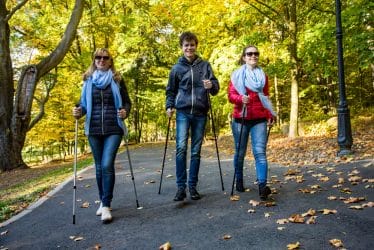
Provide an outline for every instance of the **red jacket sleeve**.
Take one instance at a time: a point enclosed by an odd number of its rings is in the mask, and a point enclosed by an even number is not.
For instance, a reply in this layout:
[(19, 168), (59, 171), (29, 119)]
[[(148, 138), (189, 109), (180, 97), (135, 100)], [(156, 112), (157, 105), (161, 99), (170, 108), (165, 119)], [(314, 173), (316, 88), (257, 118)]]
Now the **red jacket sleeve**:
[(230, 102), (231, 103), (239, 105), (242, 105), (242, 97), (236, 90), (232, 83), (232, 81), (230, 81), (228, 88), (228, 99)]

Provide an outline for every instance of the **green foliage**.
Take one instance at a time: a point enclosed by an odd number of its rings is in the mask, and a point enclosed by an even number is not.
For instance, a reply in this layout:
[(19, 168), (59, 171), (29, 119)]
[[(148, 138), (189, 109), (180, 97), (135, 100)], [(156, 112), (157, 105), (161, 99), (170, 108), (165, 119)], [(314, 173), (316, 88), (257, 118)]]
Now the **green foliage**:
[[(219, 94), (211, 99), (218, 130), (228, 131), (232, 106), (227, 100), (227, 89), (232, 71), (238, 67), (237, 61), (244, 46), (254, 43), (261, 51), (260, 64), (269, 75), (271, 98), (275, 106), (277, 100), (281, 120), (285, 122), (289, 119), (290, 107), (290, 70), (292, 66), (288, 49), (290, 42), (286, 19), (290, 9), (289, 3), (273, 0), (266, 2), (278, 15), (258, 1), (241, 1), (231, 0), (219, 1), (201, 0), (183, 1), (177, 0), (155, 1), (116, 0), (114, 1), (90, 1), (81, 22), (76, 40), (64, 60), (50, 76), (43, 79), (38, 86), (33, 113), (35, 117), (40, 111), (37, 100), (45, 95), (47, 87), (56, 79), (50, 98), (45, 107), (43, 119), (28, 132), (25, 150), (29, 150), (31, 146), (41, 151), (43, 146), (59, 145), (60, 154), (71, 154), (69, 147), (74, 139), (74, 120), (71, 115), (71, 109), (79, 99), (82, 83), (82, 74), (88, 67), (91, 62), (92, 52), (99, 47), (108, 47), (114, 55), (116, 67), (122, 74), (128, 87), (133, 106), (130, 116), (127, 121), (131, 141), (146, 141), (162, 139), (166, 134), (167, 119), (164, 108), (165, 102), (165, 88), (170, 69), (181, 54), (177, 38), (181, 32), (188, 30), (196, 33), (199, 39), (198, 53), (210, 62), (221, 86)], [(298, 20), (297, 47), (299, 62), (299, 119), (309, 121), (319, 121), (335, 115), (338, 98), (335, 13), (335, 6), (332, 1), (297, 1), (297, 16)], [(373, 106), (372, 66), (373, 56), (372, 0), (352, 0), (342, 4), (343, 35), (347, 98), (352, 112), (359, 112)], [(16, 71), (25, 62), (32, 62), (48, 53), (57, 43), (61, 37), (61, 33), (68, 18), (66, 10), (72, 7), (73, 1), (30, 1), (12, 20), (12, 51)], [(83, 131), (83, 121), (80, 121), (79, 144), (87, 146)], [(275, 94), (275, 79), (277, 79), (277, 98)]]

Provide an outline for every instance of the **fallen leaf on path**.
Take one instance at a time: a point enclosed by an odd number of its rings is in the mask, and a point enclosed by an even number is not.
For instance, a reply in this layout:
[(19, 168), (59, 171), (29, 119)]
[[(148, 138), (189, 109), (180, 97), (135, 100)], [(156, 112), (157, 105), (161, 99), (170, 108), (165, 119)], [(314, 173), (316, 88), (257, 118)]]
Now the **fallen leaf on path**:
[(329, 177), (327, 176), (325, 176), (318, 179), (318, 180), (322, 182), (326, 182), (329, 181)]
[(87, 184), (83, 187), (88, 188), (92, 186), (89, 184)]
[(285, 229), (287, 227), (277, 227), (277, 230), (281, 231)]
[(314, 174), (311, 176), (321, 178), (325, 176), (326, 175), (324, 175), (320, 173), (316, 174)]
[(354, 176), (360, 174), (360, 173), (361, 172), (356, 169), (352, 171), (347, 175), (350, 176)]
[(81, 236), (71, 236), (69, 237), (71, 240), (78, 241), (84, 240), (85, 239)]
[(287, 219), (279, 219), (275, 222), (278, 224), (282, 224), (280, 225), (288, 223), (290, 221)]
[(337, 212), (337, 210), (323, 209), (324, 210), (319, 210), (319, 212), (321, 212), (325, 215), (332, 214), (336, 214)]
[(344, 178), (340, 177), (338, 179), (338, 184), (343, 184), (345, 182)]
[(349, 197), (348, 199), (344, 200), (345, 205), (346, 204), (353, 203), (358, 203), (362, 201), (365, 201), (366, 200), (365, 197)]
[(1, 236), (6, 235), (9, 231), (10, 230), (6, 230), (0, 233)]
[(290, 250), (299, 249), (300, 247), (300, 243), (298, 242), (294, 243), (292, 243), (287, 245), (287, 249)]
[(363, 207), (359, 205), (354, 205), (356, 206), (349, 206), (349, 209), (360, 210), (364, 209), (363, 208)]
[(352, 192), (350, 188), (344, 188), (339, 191), (347, 194), (351, 194)]
[(331, 186), (334, 188), (338, 188), (342, 187), (342, 184), (339, 184)]
[(353, 182), (360, 182), (362, 179), (362, 177), (358, 176), (350, 176), (352, 177), (348, 178), (348, 181)]
[(305, 178), (304, 180), (303, 175), (299, 175), (297, 176), (296, 177), (296, 181), (297, 183), (301, 183), (305, 181)]
[(240, 196), (238, 195), (232, 195), (234, 196), (230, 196), (230, 200), (233, 201), (239, 201), (240, 200)]
[(317, 212), (313, 209), (309, 209), (307, 212), (302, 214), (303, 217), (308, 216), (314, 216), (316, 213)]
[(341, 240), (339, 239), (333, 239), (329, 240), (330, 244), (333, 245), (333, 246), (338, 248), (343, 247), (343, 244)]
[(268, 202), (264, 202), (265, 207), (269, 207), (276, 206), (276, 202), (272, 201), (266, 201)]
[(165, 177), (167, 178), (172, 178), (174, 176), (170, 174)]
[(316, 220), (317, 216), (311, 216), (306, 222), (306, 224), (315, 224), (316, 222)]
[(169, 241), (165, 243), (159, 247), (159, 250), (171, 250), (172, 248), (171, 244)]
[(288, 219), (290, 222), (295, 223), (304, 223), (304, 217), (302, 215), (298, 214), (292, 214)]
[(373, 207), (374, 206), (374, 202), (370, 202), (362, 204), (362, 207)]
[(362, 182), (366, 182), (365, 183), (367, 182), (370, 183), (374, 183), (374, 179), (363, 179)]
[(255, 213), (255, 210), (254, 209), (250, 209), (246, 212), (251, 213)]
[(270, 213), (266, 212), (268, 213), (264, 213), (264, 217), (267, 218), (269, 218), (271, 216)]
[(260, 203), (259, 201), (251, 200), (250, 199), (249, 204), (250, 204), (254, 207), (258, 206)]
[(212, 218), (215, 216), (213, 216), (209, 213), (206, 214), (210, 220)]
[(87, 202), (84, 202), (81, 206), (81, 208), (88, 208), (90, 205), (90, 203), (86, 201)]
[[(301, 189), (297, 190), (305, 194), (306, 193), (312, 193), (312, 190), (311, 190), (307, 188), (303, 189)], [(315, 192), (315, 191), (314, 190), (314, 192)]]
[(330, 196), (326, 199), (333, 200), (337, 200), (337, 197), (335, 196)]
[(97, 243), (98, 244), (94, 244), (96, 245), (92, 248), (95, 250), (97, 250), (101, 249), (101, 245)]
[(232, 236), (227, 234), (226, 233), (223, 237), (224, 240), (228, 240), (232, 238)]
[(288, 169), (286, 173), (285, 172), (284, 176), (291, 175), (295, 175), (301, 172), (299, 171), (301, 170), (289, 169)]

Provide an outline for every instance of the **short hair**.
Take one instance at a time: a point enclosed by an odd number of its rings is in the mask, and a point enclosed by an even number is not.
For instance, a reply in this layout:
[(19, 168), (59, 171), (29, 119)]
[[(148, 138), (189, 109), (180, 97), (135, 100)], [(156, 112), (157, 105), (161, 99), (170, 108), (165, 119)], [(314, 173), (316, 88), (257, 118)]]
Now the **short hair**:
[(196, 45), (198, 45), (198, 41), (197, 37), (194, 33), (187, 31), (188, 32), (184, 32), (180, 35), (179, 40), (179, 45), (182, 47), (184, 41), (195, 41)]

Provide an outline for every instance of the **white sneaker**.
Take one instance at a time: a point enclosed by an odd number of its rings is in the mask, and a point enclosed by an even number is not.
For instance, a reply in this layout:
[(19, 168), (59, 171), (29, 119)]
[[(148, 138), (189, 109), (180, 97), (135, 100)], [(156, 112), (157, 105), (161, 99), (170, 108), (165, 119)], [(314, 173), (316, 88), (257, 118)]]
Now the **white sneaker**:
[(100, 204), (100, 205), (96, 212), (97, 217), (98, 216), (101, 216), (102, 214), (102, 210), (103, 206), (101, 201)]
[(110, 212), (110, 208), (108, 207), (102, 207), (101, 212), (102, 212), (101, 217), (101, 221), (104, 223), (110, 223), (112, 220), (112, 216)]

